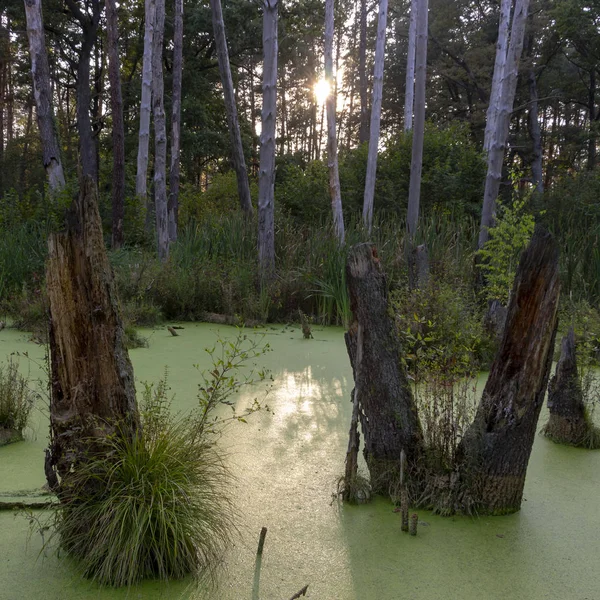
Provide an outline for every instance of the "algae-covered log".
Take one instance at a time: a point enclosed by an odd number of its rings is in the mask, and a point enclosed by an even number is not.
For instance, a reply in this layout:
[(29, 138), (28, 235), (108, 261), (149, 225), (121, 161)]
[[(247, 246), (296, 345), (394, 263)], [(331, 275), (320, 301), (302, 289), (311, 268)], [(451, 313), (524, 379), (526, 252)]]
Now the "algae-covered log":
[(501, 345), (493, 364), (473, 423), (468, 430), (459, 450), (462, 457), (461, 474), (463, 496), (478, 512), (493, 513), (507, 513), (519, 510), (521, 504), (526, 472), (549, 375), (556, 331), (559, 288), (557, 245), (550, 234), (538, 226), (529, 245), (522, 255), (515, 279)]
[[(354, 322), (346, 335), (346, 343), (354, 373), (356, 389), (360, 391), (359, 399), (360, 407), (359, 415), (364, 438), (364, 453), (370, 473), (373, 492), (390, 492), (390, 486), (396, 485), (399, 477), (401, 451), (405, 449), (409, 470), (418, 462), (423, 450), (423, 435), (411, 389), (403, 366), (399, 340), (396, 334), (393, 318), (389, 315), (386, 279), (381, 270), (376, 250), (371, 244), (363, 243), (355, 246), (350, 250), (347, 263), (347, 280)], [(362, 356), (359, 370), (356, 363), (357, 337), (359, 325), (362, 333)]]
[(561, 352), (554, 376), (549, 385), (547, 403), (550, 415), (548, 422), (543, 429), (543, 433), (555, 442), (569, 445), (593, 447), (597, 444), (597, 431), (587, 415), (577, 365), (575, 336), (573, 327), (571, 327), (561, 343)]
[(85, 459), (84, 453), (90, 439), (99, 438), (114, 433), (116, 424), (120, 424), (119, 432), (133, 432), (139, 427), (132, 366), (124, 342), (124, 332), (111, 269), (104, 245), (95, 184), (90, 176), (82, 179), (80, 193), (70, 213), (66, 232), (52, 235), (49, 240), (49, 255), (46, 274), (50, 311), (51, 398), (50, 405), (51, 437), (51, 465), (63, 480), (79, 460)]

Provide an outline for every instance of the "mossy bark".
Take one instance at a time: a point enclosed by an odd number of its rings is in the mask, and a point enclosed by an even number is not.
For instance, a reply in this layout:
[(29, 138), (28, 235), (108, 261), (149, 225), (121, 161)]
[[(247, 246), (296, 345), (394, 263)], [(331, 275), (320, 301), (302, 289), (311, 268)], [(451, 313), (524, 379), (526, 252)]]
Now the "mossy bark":
[(460, 487), (459, 508), (492, 514), (502, 514), (517, 511), (521, 505), (526, 472), (550, 371), (557, 324), (557, 312), (560, 286), (558, 272), (558, 248), (551, 235), (538, 226), (529, 245), (522, 255), (516, 275), (501, 344), (491, 369), (474, 421), (468, 430), (459, 448), (460, 470)]
[(594, 437), (594, 426), (587, 417), (577, 366), (575, 336), (572, 326), (567, 334), (561, 341), (561, 353), (554, 376), (551, 381), (549, 386), (547, 403), (550, 415), (548, 422), (543, 429), (543, 433), (555, 442), (575, 446), (588, 446)]
[[(389, 313), (386, 281), (374, 246), (368, 243), (356, 245), (350, 250), (347, 263), (347, 279), (351, 305), (354, 321), (346, 335), (346, 343), (354, 374), (356, 388), (360, 390), (359, 403), (359, 416), (364, 439), (364, 454), (370, 473), (372, 489), (377, 493), (389, 493), (399, 482), (401, 450), (406, 452), (408, 471), (417, 465), (423, 453), (423, 435), (412, 392), (403, 366), (400, 343), (395, 331), (395, 324)], [(359, 324), (362, 331), (362, 355), (360, 369), (356, 368), (357, 335)]]
[(117, 432), (121, 435), (133, 434), (139, 425), (132, 366), (124, 342), (124, 330), (111, 269), (104, 245), (95, 183), (91, 177), (83, 177), (80, 193), (68, 218), (68, 231), (50, 236), (46, 276), (50, 310), (50, 331), (51, 385), (50, 418), (51, 429), (50, 464), (63, 483), (78, 462), (85, 459), (91, 442)]

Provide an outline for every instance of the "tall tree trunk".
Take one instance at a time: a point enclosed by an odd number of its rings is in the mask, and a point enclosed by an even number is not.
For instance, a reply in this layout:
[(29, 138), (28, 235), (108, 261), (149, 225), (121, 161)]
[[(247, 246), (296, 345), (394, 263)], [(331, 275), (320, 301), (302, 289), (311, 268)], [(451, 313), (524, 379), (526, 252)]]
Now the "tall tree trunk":
[(221, 4), (221, 0), (210, 0), (214, 33), (217, 51), (218, 62), (224, 94), (227, 120), (232, 150), (232, 162), (236, 175), (238, 192), (241, 208), (247, 218), (251, 219), (253, 212), (248, 177), (244, 155), (234, 91), (228, 51)]
[(25, 0), (25, 9), (31, 61), (32, 65), (33, 87), (36, 106), (37, 120), (41, 138), (43, 162), (50, 188), (54, 193), (65, 187), (65, 179), (62, 164), (58, 139), (52, 107), (52, 98), (50, 86), (50, 72), (45, 44), (41, 5), (41, 0)]
[(156, 0), (156, 13), (155, 28), (153, 38), (152, 63), (152, 99), (155, 139), (154, 176), (154, 187), (157, 245), (159, 259), (164, 261), (168, 258), (169, 248), (168, 213), (166, 175), (167, 149), (167, 141), (164, 102), (163, 57), (162, 53), (163, 45), (165, 14), (165, 0)]
[(336, 131), (336, 88), (333, 75), (333, 48), (334, 26), (334, 0), (326, 0), (325, 11), (325, 78), (330, 87), (330, 92), (326, 100), (328, 141), (327, 145), (329, 176), (329, 185), (332, 207), (334, 230), (340, 244), (344, 243), (344, 226), (339, 176)]
[(145, 21), (144, 48), (142, 72), (142, 84), (140, 108), (140, 120), (137, 161), (136, 194), (144, 204), (147, 198), (147, 178), (150, 132), (152, 89), (153, 63), (152, 58), (156, 13), (156, 0), (145, 0)]
[(596, 137), (594, 131), (596, 120), (595, 93), (596, 91), (596, 65), (590, 69), (589, 76), (588, 112), (589, 120), (589, 131), (588, 154), (588, 159), (587, 168), (592, 171), (595, 168), (596, 158)]
[(360, 0), (360, 24), (359, 47), (359, 85), (360, 107), (359, 145), (369, 141), (369, 121), (368, 98), (368, 82), (366, 64), (367, 36), (367, 0)]
[(79, 196), (71, 213), (67, 232), (50, 235), (46, 277), (50, 311), (50, 333), (51, 385), (50, 413), (51, 433), (51, 466), (64, 482), (82, 460), (86, 460), (90, 441), (112, 435), (133, 433), (139, 426), (133, 371), (124, 342), (124, 331), (112, 273), (104, 245), (101, 222), (98, 210), (96, 185), (92, 177), (86, 176), (81, 183)]
[(33, 117), (33, 98), (28, 98), (27, 105), (27, 120), (24, 138), (23, 151), (19, 175), (19, 197), (22, 201), (26, 188), (26, 175), (29, 162), (29, 146), (30, 142)]
[(531, 241), (521, 258), (514, 283), (502, 341), (489, 375), (474, 421), (467, 431), (459, 448), (461, 478), (464, 483), (462, 503), (480, 513), (501, 514), (519, 510), (521, 503), (527, 467), (550, 372), (556, 331), (559, 295), (558, 248), (550, 234), (537, 226)]
[(171, 158), (168, 205), (169, 237), (172, 243), (177, 239), (178, 221), (180, 166), (180, 153), (181, 141), (180, 137), (181, 125), (181, 106), (182, 84), (183, 54), (183, 0), (175, 0), (174, 25), (173, 75), (172, 112), (172, 119)]
[(105, 0), (106, 4), (107, 37), (108, 43), (108, 71), (110, 83), (110, 95), (112, 115), (113, 166), (112, 191), (112, 248), (119, 248), (123, 245), (124, 239), (125, 168), (125, 141), (123, 115), (123, 107), (118, 42), (118, 15), (115, 0)]
[(500, 102), (494, 129), (491, 136), (484, 196), (478, 246), (481, 249), (489, 238), (489, 230), (494, 224), (496, 202), (499, 192), (505, 150), (507, 141), (517, 82), (520, 58), (522, 53), (527, 16), (529, 5), (529, 0), (516, 0), (512, 24), (509, 47), (500, 90)]
[(509, 28), (511, 12), (512, 0), (501, 0), (499, 18), (498, 38), (497, 39), (495, 61), (489, 104), (486, 119), (486, 125), (484, 141), (484, 150), (486, 153), (490, 151), (491, 140), (493, 133), (496, 129), (496, 122), (501, 100), (501, 91), (507, 57)]
[(425, 119), (427, 47), (428, 37), (428, 0), (418, 0), (417, 19), (416, 65), (415, 88), (414, 117), (414, 128), (412, 140), (412, 154), (407, 215), (408, 246), (412, 250), (417, 230), (419, 210), (423, 151)]
[(417, 26), (418, 0), (411, 0), (408, 43), (407, 52), (407, 60), (405, 88), (404, 125), (405, 132), (411, 131), (413, 126), (414, 93), (415, 87), (415, 61), (417, 41)]
[(263, 50), (264, 54), (263, 71), (263, 91), (262, 124), (260, 144), (259, 187), (258, 212), (258, 245), (259, 267), (262, 284), (266, 283), (273, 278), (275, 270), (274, 224), (275, 143), (276, 129), (276, 120), (278, 33), (278, 0), (263, 0)]
[(533, 156), (532, 163), (532, 181), (535, 187), (535, 192), (541, 194), (544, 192), (543, 170), (542, 165), (543, 155), (542, 138), (538, 113), (538, 96), (537, 81), (535, 71), (532, 66), (529, 72), (528, 77), (530, 96), (530, 101), (528, 115), (529, 128), (532, 141), (532, 151)]
[[(410, 468), (415, 467), (423, 455), (423, 435), (411, 389), (403, 365), (400, 345), (393, 320), (389, 313), (386, 278), (382, 271), (375, 247), (370, 244), (360, 244), (350, 249), (346, 268), (348, 289), (354, 321), (346, 335), (346, 343), (355, 378), (355, 392), (359, 390), (359, 415), (364, 438), (364, 454), (370, 474), (373, 491), (377, 493), (389, 493), (398, 480), (399, 475), (401, 450), (405, 450)], [(359, 370), (357, 358), (357, 335), (360, 327), (362, 334), (362, 356)]]
[(76, 0), (65, 0), (71, 13), (78, 21), (82, 30), (82, 40), (77, 65), (76, 100), (77, 110), (77, 126), (79, 137), (80, 160), (83, 176), (92, 176), (94, 180), (98, 180), (96, 149), (90, 115), (91, 96), (90, 89), (90, 66), (91, 54), (96, 42), (101, 10), (100, 0), (92, 0), (91, 6), (92, 10), (91, 16), (88, 12), (83, 12)]
[(386, 33), (388, 0), (380, 0), (379, 8), (373, 88), (373, 97), (371, 110), (370, 133), (363, 210), (363, 221), (370, 233), (372, 227), (373, 211), (379, 138), (383, 83), (383, 72), (385, 52)]

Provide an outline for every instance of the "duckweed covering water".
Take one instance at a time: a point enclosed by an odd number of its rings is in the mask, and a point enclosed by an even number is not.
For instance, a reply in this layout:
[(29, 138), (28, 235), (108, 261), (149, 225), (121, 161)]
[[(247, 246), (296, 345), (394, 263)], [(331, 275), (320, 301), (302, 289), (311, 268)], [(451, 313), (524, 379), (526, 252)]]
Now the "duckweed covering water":
[[(275, 385), (267, 400), (273, 412), (263, 411), (231, 427), (222, 441), (237, 479), (234, 499), (242, 516), (235, 544), (226, 556), (216, 589), (197, 590), (187, 581), (164, 584), (150, 581), (129, 590), (100, 589), (79, 577), (73, 563), (52, 553), (47, 557), (38, 556), (42, 545), (39, 533), (27, 540), (28, 524), (24, 517), (0, 512), (0, 600), (44, 599), (51, 600), (142, 598), (146, 599), (285, 600), (309, 583), (307, 597), (322, 600), (542, 600), (595, 600), (599, 597), (600, 517), (600, 453), (558, 446), (538, 435), (528, 470), (523, 510), (512, 516), (476, 519), (436, 517), (421, 511), (417, 538), (400, 533), (400, 516), (384, 498), (362, 507), (342, 506), (331, 500), (337, 477), (342, 473), (350, 418), (352, 377), (341, 329), (313, 330), (314, 340), (304, 340), (300, 328), (279, 327), (262, 330), (274, 351), (263, 359), (274, 375)], [(157, 381), (167, 364), (176, 411), (192, 407), (200, 378), (193, 365), (209, 366), (203, 350), (221, 336), (234, 335), (232, 328), (187, 324), (178, 338), (163, 330), (148, 332), (151, 347), (131, 352), (137, 380)], [(47, 408), (40, 404), (34, 410), (31, 428), (25, 432), (26, 441), (0, 448), (0, 492), (37, 489), (43, 485), (43, 454), (47, 433)], [(44, 349), (27, 341), (27, 335), (11, 330), (0, 331), (0, 358), (14, 352), (26, 352), (41, 365)], [(259, 579), (255, 572), (256, 547), (261, 526), (268, 528)], [(248, 405), (261, 390), (249, 389), (239, 400), (240, 407)], [(21, 357), (22, 369), (40, 376), (40, 366)]]

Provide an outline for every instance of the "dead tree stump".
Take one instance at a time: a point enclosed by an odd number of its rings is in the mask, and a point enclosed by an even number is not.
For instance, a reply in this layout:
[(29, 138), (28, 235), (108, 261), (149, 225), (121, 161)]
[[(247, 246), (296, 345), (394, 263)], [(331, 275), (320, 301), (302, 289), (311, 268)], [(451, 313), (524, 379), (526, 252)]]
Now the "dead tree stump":
[[(387, 286), (385, 277), (381, 270), (375, 247), (367, 243), (355, 245), (349, 252), (347, 263), (347, 282), (354, 321), (346, 335), (346, 343), (355, 378), (355, 389), (359, 391), (358, 401), (360, 405), (358, 413), (364, 438), (364, 454), (369, 469), (372, 489), (375, 493), (389, 493), (399, 482), (401, 450), (405, 449), (409, 471), (417, 462), (423, 453), (423, 435), (411, 389), (401, 359), (401, 350), (393, 319), (388, 312)], [(362, 355), (359, 369), (357, 363), (357, 338), (359, 327), (362, 333)]]
[(50, 312), (51, 399), (50, 404), (50, 423), (51, 427), (50, 464), (61, 480), (61, 488), (77, 462), (85, 459), (90, 451), (90, 440), (100, 439), (118, 430), (119, 434), (135, 432), (139, 425), (132, 366), (124, 342), (124, 331), (112, 272), (105, 249), (98, 209), (96, 185), (89, 176), (81, 181), (79, 196), (69, 214), (67, 232), (51, 235), (49, 242), (49, 256), (46, 273)]
[(495, 514), (510, 513), (520, 509), (526, 472), (550, 371), (557, 324), (557, 312), (559, 296), (558, 249), (553, 237), (538, 225), (530, 243), (522, 255), (516, 275), (501, 344), (491, 369), (474, 421), (468, 430), (459, 448), (461, 489), (459, 501), (461, 510), (475, 510), (482, 513)]
[(561, 352), (554, 376), (549, 384), (547, 404), (550, 414), (549, 419), (543, 430), (544, 435), (558, 443), (576, 446), (588, 446), (591, 439), (594, 427), (587, 417), (577, 366), (575, 336), (573, 326), (561, 341)]

